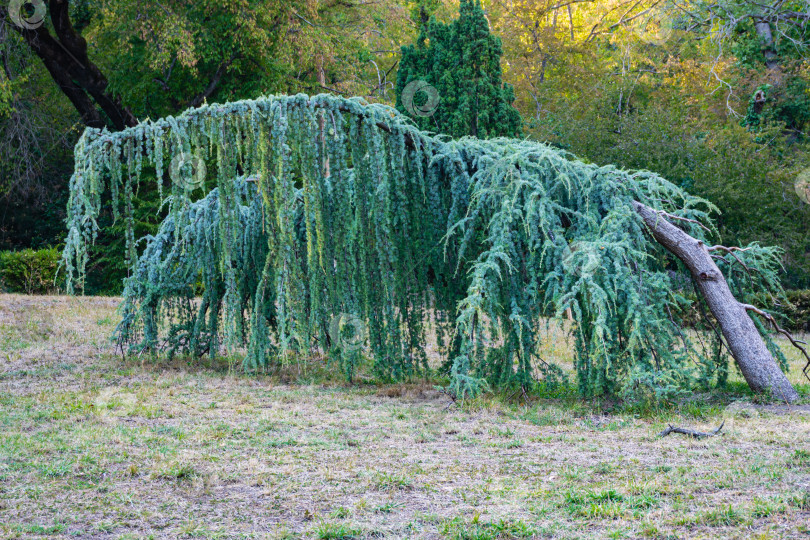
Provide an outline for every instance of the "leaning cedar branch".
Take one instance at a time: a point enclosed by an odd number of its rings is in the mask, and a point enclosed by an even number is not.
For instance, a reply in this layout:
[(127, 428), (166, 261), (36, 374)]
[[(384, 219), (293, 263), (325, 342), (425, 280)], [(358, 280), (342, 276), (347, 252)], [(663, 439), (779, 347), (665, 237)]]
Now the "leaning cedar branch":
[[(717, 320), (730, 351), (737, 362), (746, 381), (754, 392), (771, 392), (774, 396), (787, 402), (796, 401), (799, 396), (777, 364), (747, 312), (751, 310), (763, 315), (775, 324), (772, 318), (752, 306), (741, 303), (735, 299), (723, 275), (715, 263), (706, 245), (672, 224), (659, 212), (635, 200), (634, 208), (643, 219), (655, 239), (683, 262), (691, 272), (712, 313)], [(795, 341), (789, 336), (795, 346)]]

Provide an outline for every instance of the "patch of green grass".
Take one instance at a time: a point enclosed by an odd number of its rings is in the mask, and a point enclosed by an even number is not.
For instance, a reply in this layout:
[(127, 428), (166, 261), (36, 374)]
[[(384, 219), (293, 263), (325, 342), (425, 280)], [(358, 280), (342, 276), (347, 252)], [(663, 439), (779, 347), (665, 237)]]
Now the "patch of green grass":
[(801, 449), (796, 449), (793, 454), (788, 461), (788, 466), (792, 467), (803, 468), (810, 468), (810, 451)]
[(783, 502), (771, 500), (763, 500), (756, 497), (753, 502), (754, 503), (751, 509), (751, 515), (755, 518), (766, 518), (772, 515), (785, 512), (787, 509)]
[(317, 526), (314, 532), (316, 538), (320, 540), (348, 540), (363, 538), (363, 532), (361, 529), (352, 527), (348, 525), (328, 522), (323, 522)]
[(268, 441), (267, 445), (271, 448), (278, 448), (294, 446), (298, 446), (299, 442), (294, 439), (290, 438), (284, 438), (282, 439), (272, 439)]
[(41, 473), (47, 478), (58, 478), (67, 476), (72, 471), (72, 464), (66, 461), (48, 461), (38, 467)]
[(504, 429), (494, 428), (489, 429), (491, 436), (505, 438), (511, 438), (515, 436), (515, 432), (508, 428)]
[(61, 533), (66, 530), (66, 525), (59, 523), (47, 526), (36, 524), (13, 527), (17, 532), (40, 535), (56, 535)]
[(445, 522), (440, 528), (440, 533), (446, 538), (453, 540), (488, 540), (507, 539), (530, 538), (538, 534), (537, 530), (521, 521), (508, 521), (500, 520), (496, 522), (484, 523), (479, 522), (479, 517), (476, 515), (471, 522), (467, 522), (461, 518), (457, 517)]
[(605, 475), (609, 474), (616, 470), (616, 465), (609, 462), (600, 462), (593, 468), (594, 472), (598, 474)]
[(413, 488), (413, 483), (411, 479), (403, 475), (394, 474), (383, 472), (376, 472), (373, 478), (373, 482), (376, 488), (382, 490), (388, 490), (392, 489), (403, 490), (409, 490)]
[(155, 477), (157, 478), (169, 480), (189, 480), (197, 476), (199, 474), (191, 464), (179, 462), (173, 462), (163, 467), (155, 473)]
[(699, 514), (694, 520), (695, 524), (702, 524), (715, 527), (728, 526), (735, 526), (740, 525), (746, 522), (747, 518), (743, 512), (734, 508), (730, 505), (728, 505)]
[(574, 414), (576, 407), (572, 410), (571, 408), (565, 408), (540, 406), (521, 415), (522, 419), (528, 421), (536, 426), (544, 427), (547, 426), (558, 426), (571, 424), (575, 419)]
[(345, 507), (341, 506), (332, 511), (330, 514), (330, 517), (336, 519), (345, 519), (351, 515), (351, 511)]
[(640, 530), (642, 536), (648, 538), (661, 538), (661, 532), (655, 524), (651, 523), (644, 523), (641, 527), (641, 532)]
[(395, 503), (390, 501), (376, 507), (374, 510), (375, 513), (390, 513), (395, 510), (404, 506), (402, 503)]
[(187, 438), (187, 433), (182, 429), (178, 427), (172, 426), (156, 426), (151, 429), (154, 433), (167, 435), (175, 438), (179, 441), (182, 441)]
[(498, 448), (507, 449), (514, 449), (522, 447), (524, 444), (524, 442), (518, 439), (515, 439), (508, 441), (491, 445)]
[(711, 418), (715, 418), (721, 415), (723, 411), (723, 409), (717, 405), (703, 401), (689, 401), (680, 407), (679, 413), (688, 418), (704, 421)]
[(810, 491), (804, 491), (790, 498), (790, 504), (800, 510), (805, 511), (810, 510)]
[(600, 491), (570, 491), (565, 495), (562, 506), (574, 516), (598, 519), (616, 519), (628, 515), (637, 515), (638, 511), (650, 509), (658, 505), (658, 499), (651, 495), (625, 495), (613, 489), (608, 489)]
[(197, 537), (210, 537), (212, 532), (203, 524), (197, 521), (192, 520), (188, 520), (182, 524), (179, 529), (181, 536), (194, 538)]

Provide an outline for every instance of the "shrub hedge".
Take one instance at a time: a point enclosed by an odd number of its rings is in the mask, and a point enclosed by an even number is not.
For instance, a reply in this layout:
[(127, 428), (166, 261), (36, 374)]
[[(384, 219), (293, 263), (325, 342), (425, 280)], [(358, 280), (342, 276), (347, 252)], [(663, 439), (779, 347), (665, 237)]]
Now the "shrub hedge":
[(32, 294), (49, 294), (58, 292), (60, 288), (55, 284), (55, 280), (61, 255), (60, 251), (56, 247), (36, 250), (28, 249), (17, 251), (0, 251), (0, 288), (5, 292)]

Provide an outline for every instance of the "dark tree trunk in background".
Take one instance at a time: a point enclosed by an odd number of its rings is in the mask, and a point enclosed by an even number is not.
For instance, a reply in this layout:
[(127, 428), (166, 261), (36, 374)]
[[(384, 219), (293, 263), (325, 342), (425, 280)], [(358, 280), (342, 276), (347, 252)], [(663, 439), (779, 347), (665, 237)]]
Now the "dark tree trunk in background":
[(766, 67), (770, 70), (774, 69), (778, 67), (778, 56), (774, 48), (774, 40), (770, 22), (766, 20), (760, 20), (755, 23), (755, 29), (757, 34), (765, 45), (764, 55), (766, 62)]
[(718, 321), (729, 348), (750, 388), (757, 393), (767, 392), (789, 403), (796, 401), (799, 396), (771, 354), (748, 313), (748, 308), (734, 298), (724, 277), (714, 262), (706, 246), (666, 220), (666, 216), (639, 202), (634, 202), (634, 209), (641, 216), (656, 240), (677, 257), (689, 268), (712, 313)]
[(99, 128), (107, 125), (99, 109), (104, 113), (114, 128), (119, 130), (138, 124), (137, 118), (116, 98), (108, 90), (108, 81), (96, 65), (91, 62), (87, 54), (87, 44), (83, 37), (76, 32), (69, 18), (69, 5), (67, 0), (49, 0), (48, 11), (55, 32), (53, 36), (45, 24), (33, 29), (18, 27), (9, 17), (6, 2), (0, 3), (0, 20), (21, 34), (30, 48), (41, 60), (61, 90), (68, 98), (79, 113), (85, 125)]

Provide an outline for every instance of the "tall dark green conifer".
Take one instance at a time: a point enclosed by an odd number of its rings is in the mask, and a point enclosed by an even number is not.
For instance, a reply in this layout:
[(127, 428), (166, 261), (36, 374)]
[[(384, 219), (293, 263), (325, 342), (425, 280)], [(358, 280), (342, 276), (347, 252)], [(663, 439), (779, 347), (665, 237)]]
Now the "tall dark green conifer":
[[(510, 84), (503, 84), (500, 63), (502, 48), (500, 39), (490, 33), (489, 25), (479, 1), (460, 0), (459, 18), (446, 25), (432, 18), (423, 26), (416, 44), (404, 47), (397, 79), (397, 108), (415, 119), (420, 128), (448, 134), (454, 137), (470, 135), (482, 138), (520, 135), (521, 119), (518, 112), (511, 104), (514, 100), (514, 91)], [(424, 116), (416, 115), (408, 108), (407, 97), (403, 101), (403, 92), (410, 82), (423, 80), (436, 89), (438, 100), (435, 110), (428, 105)], [(416, 93), (414, 101), (418, 108), (431, 98), (421, 91)]]

